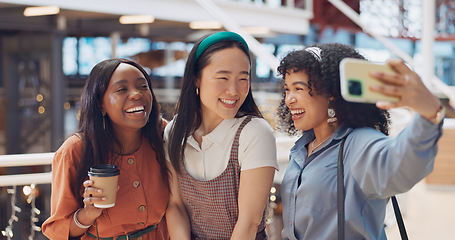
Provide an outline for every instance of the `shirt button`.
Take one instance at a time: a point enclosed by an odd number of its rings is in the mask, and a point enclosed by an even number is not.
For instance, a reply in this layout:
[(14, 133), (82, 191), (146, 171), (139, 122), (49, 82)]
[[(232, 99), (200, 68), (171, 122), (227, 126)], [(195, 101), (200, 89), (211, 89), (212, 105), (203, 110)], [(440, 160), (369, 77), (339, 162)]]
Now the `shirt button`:
[(290, 220), (289, 225), (292, 226), (292, 221), (291, 222)]
[(138, 181), (134, 181), (133, 183), (133, 187), (137, 188), (138, 187), (140, 186), (140, 182)]
[(134, 164), (134, 159), (133, 158), (129, 158), (127, 161), (128, 164), (130, 165)]
[(139, 206), (138, 210), (141, 212), (145, 211), (146, 209), (147, 208), (143, 205)]

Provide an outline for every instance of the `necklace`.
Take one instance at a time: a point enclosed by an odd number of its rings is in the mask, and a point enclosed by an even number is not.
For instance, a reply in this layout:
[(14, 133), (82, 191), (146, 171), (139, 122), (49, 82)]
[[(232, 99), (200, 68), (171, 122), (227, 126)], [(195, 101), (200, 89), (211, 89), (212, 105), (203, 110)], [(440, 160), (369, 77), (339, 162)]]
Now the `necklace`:
[(315, 150), (320, 146), (326, 141), (329, 139), (327, 138), (323, 141), (318, 144), (317, 145), (315, 148), (314, 143), (316, 139), (316, 137), (311, 143), (311, 145), (313, 149), (313, 152)]

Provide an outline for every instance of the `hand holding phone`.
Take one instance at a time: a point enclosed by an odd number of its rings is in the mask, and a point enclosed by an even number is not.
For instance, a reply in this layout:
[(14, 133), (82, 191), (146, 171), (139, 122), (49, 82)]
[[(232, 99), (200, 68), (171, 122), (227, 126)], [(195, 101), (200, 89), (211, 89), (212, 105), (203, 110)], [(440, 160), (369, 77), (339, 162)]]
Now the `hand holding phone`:
[(379, 101), (394, 102), (399, 102), (398, 98), (371, 91), (370, 87), (376, 85), (382, 85), (385, 84), (373, 78), (368, 74), (372, 71), (375, 71), (388, 73), (392, 73), (394, 71), (386, 64), (373, 63), (362, 59), (346, 58), (340, 62), (340, 84), (342, 97), (347, 101), (366, 103), (375, 103)]

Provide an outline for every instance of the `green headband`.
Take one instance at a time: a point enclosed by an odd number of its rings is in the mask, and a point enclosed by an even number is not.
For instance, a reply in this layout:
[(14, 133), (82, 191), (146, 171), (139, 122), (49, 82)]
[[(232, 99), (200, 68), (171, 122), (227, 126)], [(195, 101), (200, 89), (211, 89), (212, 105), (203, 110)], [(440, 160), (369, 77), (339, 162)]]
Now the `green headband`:
[(216, 43), (219, 42), (226, 40), (231, 40), (239, 42), (245, 46), (248, 50), (248, 46), (246, 42), (239, 34), (232, 32), (225, 31), (223, 32), (218, 32), (211, 35), (206, 38), (202, 41), (200, 43), (197, 48), (195, 56), (195, 61), (199, 60), (198, 59), (207, 48)]

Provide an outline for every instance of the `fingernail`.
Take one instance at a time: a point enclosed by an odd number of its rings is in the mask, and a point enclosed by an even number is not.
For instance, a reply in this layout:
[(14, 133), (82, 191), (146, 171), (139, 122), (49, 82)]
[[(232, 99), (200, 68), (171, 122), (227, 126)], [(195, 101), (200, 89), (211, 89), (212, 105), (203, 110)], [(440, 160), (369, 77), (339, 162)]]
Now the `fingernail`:
[(106, 197), (102, 197), (102, 198), (100, 199), (104, 201), (108, 199)]
[(98, 189), (97, 192), (100, 193), (103, 191), (100, 189)]
[(376, 76), (380, 73), (377, 71), (370, 71), (370, 74)]

